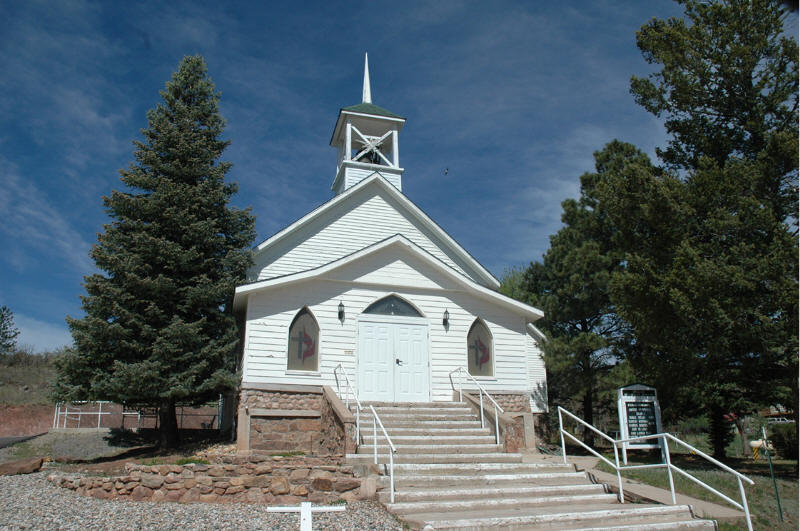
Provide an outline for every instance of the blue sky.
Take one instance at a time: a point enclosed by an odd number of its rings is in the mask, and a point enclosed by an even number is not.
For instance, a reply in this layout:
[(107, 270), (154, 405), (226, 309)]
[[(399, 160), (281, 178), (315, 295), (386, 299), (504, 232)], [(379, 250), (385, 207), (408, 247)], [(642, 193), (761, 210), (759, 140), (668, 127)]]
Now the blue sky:
[(408, 118), (399, 140), (404, 192), (498, 277), (506, 268), (539, 259), (560, 224), (560, 201), (577, 195), (580, 174), (593, 168), (592, 153), (614, 138), (632, 142), (649, 153), (666, 141), (661, 123), (636, 105), (628, 91), (629, 76), (649, 72), (636, 46), (634, 32), (650, 18), (680, 15), (679, 6), (670, 1), (504, 2), (233, 2), (88, 2), (77, 0), (5, 2), (0, 7), (0, 240), (0, 304), (9, 306), (21, 331), (20, 342), (40, 351), (70, 342), (64, 317), (81, 315), (82, 278), (95, 270), (87, 253), (107, 219), (100, 197), (121, 188), (118, 171), (132, 163), (132, 143), (146, 125), (145, 112), (159, 101), (159, 92), (184, 55), (201, 53), (222, 96), (221, 111), (228, 123), (225, 135), (233, 142), (224, 157), (235, 164), (228, 177), (241, 185), (234, 204), (254, 207), (259, 242), (330, 198), (337, 154), (328, 144), (339, 108), (360, 102), (364, 51), (369, 51), (373, 102)]

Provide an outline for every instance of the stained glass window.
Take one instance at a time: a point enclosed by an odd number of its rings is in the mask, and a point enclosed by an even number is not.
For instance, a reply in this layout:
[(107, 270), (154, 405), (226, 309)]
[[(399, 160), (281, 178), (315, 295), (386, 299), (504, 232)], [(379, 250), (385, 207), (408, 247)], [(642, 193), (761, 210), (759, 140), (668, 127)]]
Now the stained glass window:
[(374, 314), (404, 316), (422, 317), (422, 315), (411, 305), (406, 301), (395, 295), (390, 295), (375, 302), (365, 309), (363, 313)]
[(470, 329), (467, 338), (468, 372), (474, 376), (493, 376), (493, 343), (491, 334), (488, 328), (482, 320), (476, 319)]
[(289, 329), (289, 338), (287, 370), (317, 371), (318, 367), (318, 357), (319, 327), (313, 315), (305, 306), (295, 317)]

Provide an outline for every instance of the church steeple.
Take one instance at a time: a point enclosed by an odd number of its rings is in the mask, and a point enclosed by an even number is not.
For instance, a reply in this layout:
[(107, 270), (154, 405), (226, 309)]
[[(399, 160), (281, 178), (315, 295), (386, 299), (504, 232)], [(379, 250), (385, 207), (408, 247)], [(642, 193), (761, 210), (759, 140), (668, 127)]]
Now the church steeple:
[(371, 91), (369, 73), (368, 55), (365, 51), (364, 77), (363, 80), (362, 99), (362, 103), (372, 103), (371, 96)]
[(335, 126), (330, 145), (338, 148), (339, 153), (337, 167), (337, 174), (331, 189), (338, 195), (372, 174), (378, 173), (402, 191), (401, 179), (403, 171), (399, 164), (399, 149), (398, 136), (405, 122), (404, 118), (372, 103), (368, 56), (365, 52), (363, 85), (362, 92), (362, 103), (341, 109)]

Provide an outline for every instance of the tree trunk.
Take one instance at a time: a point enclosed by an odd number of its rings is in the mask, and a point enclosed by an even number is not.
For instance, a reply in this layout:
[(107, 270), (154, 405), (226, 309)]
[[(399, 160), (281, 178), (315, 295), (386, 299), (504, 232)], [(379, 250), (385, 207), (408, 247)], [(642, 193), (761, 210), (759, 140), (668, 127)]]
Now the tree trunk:
[(749, 441), (746, 432), (745, 417), (738, 416), (735, 422), (737, 430), (740, 436), (741, 442), (742, 454), (745, 458), (749, 456), (750, 450)]
[(179, 444), (179, 435), (175, 407), (175, 401), (172, 399), (165, 399), (161, 401), (159, 409), (159, 447), (165, 449), (176, 448)]
[(713, 457), (717, 459), (722, 460), (726, 458), (726, 454), (725, 450), (732, 438), (730, 427), (730, 422), (724, 419), (725, 411), (718, 407), (712, 407), (710, 415), (710, 426), (711, 430), (710, 437), (713, 450)]
[[(590, 387), (585, 393), (583, 399), (583, 419), (587, 424), (593, 425), (593, 392)], [(594, 438), (594, 432), (584, 427), (583, 439), (583, 443), (593, 448)]]

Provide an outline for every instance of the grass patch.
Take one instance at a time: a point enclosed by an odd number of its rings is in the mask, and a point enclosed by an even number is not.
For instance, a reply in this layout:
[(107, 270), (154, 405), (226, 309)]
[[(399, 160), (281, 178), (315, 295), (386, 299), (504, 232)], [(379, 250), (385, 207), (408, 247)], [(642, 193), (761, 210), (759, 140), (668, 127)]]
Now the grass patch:
[(156, 458), (145, 459), (140, 462), (141, 465), (148, 466), (156, 466), (164, 464), (168, 464), (165, 459), (156, 457)]
[(39, 366), (17, 365), (0, 365), (2, 376), (0, 376), (0, 403), (14, 405), (30, 404), (35, 405), (44, 405), (52, 403), (48, 395), (48, 388), (50, 381), (54, 379), (56, 374), (55, 366), (44, 364)]
[(207, 465), (211, 463), (207, 460), (202, 458), (194, 457), (188, 457), (186, 458), (181, 458), (176, 461), (176, 465), (196, 464), (200, 464)]
[[(797, 461), (780, 461), (776, 463), (779, 477), (777, 480), (784, 517), (784, 522), (779, 519), (772, 481), (769, 475), (768, 464), (764, 461), (760, 462), (727, 463), (733, 468), (747, 475), (756, 483), (752, 486), (744, 485), (753, 524), (756, 529), (798, 530), (798, 500)], [(740, 498), (737, 480), (733, 475), (702, 463), (675, 455), (675, 464), (688, 473), (738, 502)], [(709, 491), (677, 473), (673, 473), (676, 491), (695, 498), (727, 506), (728, 503)], [(650, 469), (622, 471), (624, 477), (664, 489), (669, 491), (669, 479), (665, 469)], [(742, 529), (746, 526), (743, 520), (733, 524), (720, 522), (720, 530)], [(598, 469), (614, 474), (613, 469), (600, 461)], [(642, 462), (634, 463), (630, 464), (645, 464)]]
[(304, 456), (306, 452), (302, 451), (290, 451), (288, 452), (284, 452), (274, 453), (268, 454), (272, 457), (287, 457)]

